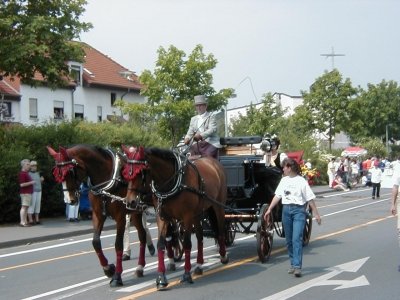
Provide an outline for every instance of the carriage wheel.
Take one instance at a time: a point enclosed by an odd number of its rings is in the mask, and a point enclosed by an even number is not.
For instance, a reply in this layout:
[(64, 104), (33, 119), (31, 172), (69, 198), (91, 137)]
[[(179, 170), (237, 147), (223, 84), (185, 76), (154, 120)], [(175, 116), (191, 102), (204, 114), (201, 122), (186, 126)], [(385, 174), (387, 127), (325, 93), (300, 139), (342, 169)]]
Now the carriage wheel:
[(233, 221), (226, 220), (225, 223), (225, 240), (226, 246), (231, 246), (233, 243), (235, 238), (236, 232), (236, 222), (231, 222)]
[(177, 262), (181, 261), (183, 254), (183, 248), (184, 230), (181, 222), (176, 221), (172, 221), (171, 224), (172, 229), (173, 227), (172, 247), (174, 255), (174, 261)]
[(312, 228), (312, 221), (313, 217), (312, 215), (312, 211), (309, 207), (307, 210), (307, 214), (305, 226), (303, 234), (303, 246), (307, 246), (310, 240)]
[(271, 213), (269, 223), (265, 223), (263, 216), (268, 208), (269, 204), (264, 204), (261, 208), (260, 213), (258, 217), (258, 223), (256, 236), (257, 244), (257, 250), (260, 261), (264, 263), (269, 259), (273, 243), (274, 227), (273, 217)]

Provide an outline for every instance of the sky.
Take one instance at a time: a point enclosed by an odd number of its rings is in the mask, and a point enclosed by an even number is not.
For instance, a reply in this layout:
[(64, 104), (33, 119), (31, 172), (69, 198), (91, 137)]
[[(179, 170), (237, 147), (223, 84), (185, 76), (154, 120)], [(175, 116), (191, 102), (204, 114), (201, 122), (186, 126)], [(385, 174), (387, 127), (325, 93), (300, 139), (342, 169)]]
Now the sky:
[[(229, 100), (228, 109), (259, 102), (265, 93), (283, 93), (293, 96), (300, 96), (302, 91), (308, 91), (311, 84), (326, 71), (331, 71), (333, 65), (345, 78), (349, 78), (355, 87), (360, 86), (366, 90), (368, 84), (378, 84), (385, 80), (393, 80), (400, 84), (400, 19), (398, 14), (400, 10), (400, 0), (113, 0), (89, 0), (82, 21), (92, 23), (94, 28), (81, 35), (81, 41), (85, 42), (113, 59), (117, 62), (139, 75), (146, 69), (153, 72), (158, 55), (157, 50), (161, 47), (167, 49), (171, 44), (189, 55), (197, 44), (202, 44), (204, 54), (212, 54), (219, 61), (212, 73), (214, 78), (213, 89), (234, 88), (237, 96)], [(325, 57), (320, 54), (331, 54), (333, 49), (335, 53), (345, 56)]]

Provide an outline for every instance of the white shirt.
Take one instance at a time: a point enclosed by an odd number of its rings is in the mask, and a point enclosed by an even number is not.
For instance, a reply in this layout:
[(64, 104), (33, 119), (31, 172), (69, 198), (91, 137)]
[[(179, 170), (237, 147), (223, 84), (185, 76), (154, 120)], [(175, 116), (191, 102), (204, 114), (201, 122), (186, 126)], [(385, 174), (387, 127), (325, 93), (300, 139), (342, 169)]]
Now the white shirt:
[(315, 195), (311, 189), (309, 185), (305, 179), (299, 175), (294, 177), (286, 176), (282, 178), (275, 192), (276, 196), (282, 199), (282, 204), (291, 204), (304, 205), (309, 201), (314, 199)]
[(371, 182), (374, 183), (380, 183), (382, 178), (382, 172), (380, 168), (379, 168), (374, 167), (370, 169), (371, 175)]

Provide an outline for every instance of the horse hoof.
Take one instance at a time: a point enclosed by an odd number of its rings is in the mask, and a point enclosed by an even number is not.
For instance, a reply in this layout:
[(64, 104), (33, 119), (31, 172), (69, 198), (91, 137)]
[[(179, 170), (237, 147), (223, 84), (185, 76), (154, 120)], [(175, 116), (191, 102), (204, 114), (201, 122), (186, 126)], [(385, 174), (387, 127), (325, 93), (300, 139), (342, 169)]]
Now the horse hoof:
[(164, 273), (159, 273), (157, 278), (156, 281), (157, 290), (162, 290), (166, 289), (167, 285), (168, 287), (168, 282), (166, 277)]
[(153, 244), (149, 245), (148, 244), (148, 249), (151, 256), (153, 256), (155, 253), (155, 248)]
[(114, 274), (114, 275), (110, 282), (110, 287), (118, 287), (123, 286), (123, 284), (122, 279), (120, 274)]
[(109, 264), (107, 267), (103, 268), (104, 273), (108, 278), (112, 278), (114, 276), (115, 272), (115, 265), (113, 264)]
[(192, 284), (193, 282), (192, 277), (190, 273), (191, 272), (185, 272), (182, 277), (182, 278), (180, 282), (182, 283), (186, 282)]
[(136, 270), (135, 273), (136, 277), (138, 277), (139, 278), (144, 277), (144, 271), (142, 270)]
[(198, 266), (194, 269), (194, 274), (197, 275), (203, 275), (203, 269)]
[(222, 256), (220, 260), (222, 264), (227, 264), (229, 262), (229, 258), (227, 255), (223, 257)]
[(176, 265), (174, 264), (168, 264), (167, 266), (167, 270), (170, 271), (176, 271)]

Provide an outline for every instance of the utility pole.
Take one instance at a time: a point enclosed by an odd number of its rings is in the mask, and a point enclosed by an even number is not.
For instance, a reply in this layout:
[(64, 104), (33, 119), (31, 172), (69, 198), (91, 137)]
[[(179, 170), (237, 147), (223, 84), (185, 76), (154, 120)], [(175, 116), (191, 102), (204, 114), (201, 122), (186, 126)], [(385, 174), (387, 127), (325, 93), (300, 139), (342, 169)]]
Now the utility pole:
[(326, 56), (324, 57), (328, 58), (330, 57), (332, 61), (332, 71), (334, 68), (334, 60), (336, 56), (345, 56), (345, 54), (336, 54), (334, 51), (334, 47), (332, 47), (332, 51), (331, 53), (323, 54), (319, 54), (322, 56)]

